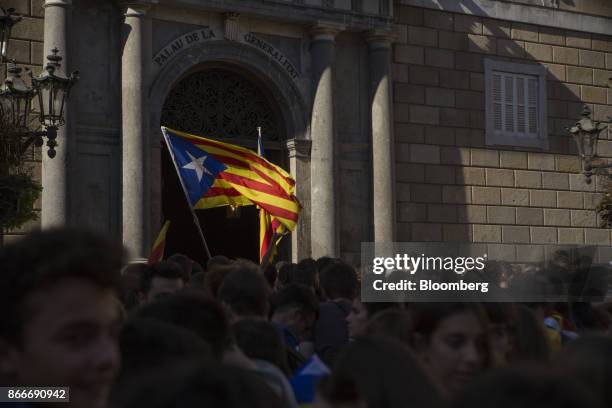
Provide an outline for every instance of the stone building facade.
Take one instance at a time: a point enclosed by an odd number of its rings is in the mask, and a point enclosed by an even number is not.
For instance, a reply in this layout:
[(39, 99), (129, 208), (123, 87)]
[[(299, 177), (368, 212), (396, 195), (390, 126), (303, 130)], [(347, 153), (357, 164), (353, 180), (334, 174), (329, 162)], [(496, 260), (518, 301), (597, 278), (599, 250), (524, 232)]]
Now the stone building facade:
[[(161, 144), (160, 125), (165, 124), (254, 148), (256, 126), (264, 126), (264, 143), (271, 159), (291, 171), (297, 181), (297, 195), (304, 207), (297, 230), (285, 245), (285, 255), (297, 260), (306, 256), (339, 255), (358, 263), (361, 241), (453, 241), (490, 243), (500, 256), (512, 259), (520, 249), (499, 244), (537, 244), (558, 243), (611, 245), (611, 231), (599, 228), (594, 208), (600, 197), (601, 179), (586, 185), (571, 137), (564, 128), (577, 120), (586, 102), (600, 121), (612, 115), (612, 5), (604, 0), (472, 0), (468, 2), (421, 0), (150, 0), (128, 1), (94, 0), (1, 0), (0, 6), (13, 6), (26, 17), (14, 31), (11, 51), (20, 63), (41, 66), (43, 57), (54, 45), (67, 51), (65, 68), (82, 70), (69, 107), (67, 126), (61, 129), (59, 154), (53, 161), (36, 152), (41, 161), (43, 190), (41, 227), (62, 224), (89, 226), (122, 238), (136, 259), (145, 257), (162, 221), (181, 211), (186, 214), (173, 233), (184, 245), (197, 240), (188, 212), (177, 203), (183, 198), (172, 189), (173, 173)], [(255, 213), (245, 211), (240, 215), (200, 211), (206, 237), (224, 251), (244, 236), (256, 244)], [(601, 155), (612, 158), (612, 142), (608, 131), (600, 142)], [(12, 232), (16, 237), (37, 224)], [(245, 252), (231, 255), (253, 256)]]

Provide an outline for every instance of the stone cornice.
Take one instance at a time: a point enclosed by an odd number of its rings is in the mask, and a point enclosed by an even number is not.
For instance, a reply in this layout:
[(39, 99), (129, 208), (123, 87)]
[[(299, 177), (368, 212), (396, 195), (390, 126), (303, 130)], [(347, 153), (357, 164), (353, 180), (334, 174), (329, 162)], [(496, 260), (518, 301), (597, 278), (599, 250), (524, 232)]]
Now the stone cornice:
[(311, 140), (303, 139), (287, 139), (286, 142), (286, 146), (290, 157), (309, 158), (311, 153), (311, 147), (312, 143)]
[(370, 48), (371, 49), (390, 48), (393, 42), (396, 41), (399, 36), (395, 31), (383, 30), (371, 30), (365, 33), (365, 38)]
[(43, 6), (42, 5), (43, 8), (52, 7), (71, 7), (72, 5), (72, 0), (46, 0)]

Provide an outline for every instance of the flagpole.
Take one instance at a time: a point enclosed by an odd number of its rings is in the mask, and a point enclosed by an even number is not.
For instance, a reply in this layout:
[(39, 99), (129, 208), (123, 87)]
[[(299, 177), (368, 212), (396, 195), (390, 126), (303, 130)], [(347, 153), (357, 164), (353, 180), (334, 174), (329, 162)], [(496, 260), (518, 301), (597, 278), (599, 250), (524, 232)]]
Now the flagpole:
[(191, 202), (179, 170), (176, 161), (172, 148), (164, 127), (162, 125), (162, 132), (165, 141), (174, 166), (176, 171), (177, 176), (181, 184), (182, 189), (193, 217), (194, 223), (196, 226), (200, 237), (204, 246), (208, 259), (212, 258), (210, 251), (205, 238), (203, 234), (202, 228), (198, 218), (191, 204)]

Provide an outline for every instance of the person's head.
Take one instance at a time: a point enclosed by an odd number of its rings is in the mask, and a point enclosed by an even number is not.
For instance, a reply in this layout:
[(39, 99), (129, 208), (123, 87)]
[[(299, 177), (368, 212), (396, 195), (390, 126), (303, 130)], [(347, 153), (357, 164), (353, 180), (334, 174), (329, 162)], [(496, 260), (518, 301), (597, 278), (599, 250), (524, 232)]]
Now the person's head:
[(320, 271), (320, 281), (323, 297), (328, 300), (335, 300), (340, 299), (353, 300), (357, 294), (358, 290), (358, 280), (356, 270), (349, 264), (339, 260), (331, 260), (324, 269)]
[(612, 337), (604, 335), (587, 335), (571, 342), (562, 350), (562, 358), (558, 359), (557, 366), (582, 385), (583, 385), (598, 402), (600, 407), (612, 407), (612, 389), (610, 385), (612, 382)]
[(546, 363), (550, 360), (551, 352), (551, 347), (547, 336), (543, 318), (538, 318), (535, 312), (530, 308), (524, 305), (516, 305), (516, 327), (512, 349), (508, 359), (513, 363), (534, 362)]
[(313, 404), (313, 408), (367, 408), (366, 401), (362, 396), (354, 380), (350, 379), (339, 379), (331, 375), (326, 375), (317, 383), (315, 398)]
[(332, 378), (335, 382), (348, 384), (354, 383), (362, 399), (366, 401), (368, 408), (402, 408), (407, 406), (428, 408), (438, 406), (440, 401), (438, 389), (417, 358), (408, 347), (392, 339), (371, 337), (361, 337), (350, 343), (339, 355), (333, 370)]
[(352, 303), (351, 310), (347, 316), (346, 319), (349, 337), (353, 338), (364, 334), (369, 320), (371, 318), (380, 312), (389, 309), (400, 309), (400, 304), (392, 302), (370, 302), (364, 303), (357, 297), (355, 297)]
[(461, 390), (489, 365), (490, 359), (487, 318), (480, 304), (474, 303), (415, 303), (415, 348), (428, 369), (440, 384), (448, 395), (453, 395)]
[(216, 299), (218, 298), (218, 293), (221, 286), (226, 276), (235, 268), (233, 262), (228, 264), (214, 264), (208, 268), (205, 274), (204, 281), (206, 290)]
[(285, 325), (293, 334), (303, 340), (309, 338), (312, 333), (312, 329), (318, 316), (319, 306), (318, 300), (312, 290), (308, 287), (298, 284), (290, 284), (284, 288), (273, 297), (272, 304), (273, 308), (272, 313), (272, 321)]
[(498, 303), (488, 302), (482, 304), (489, 321), (489, 335), (492, 355), (495, 365), (505, 365), (508, 361), (513, 350), (515, 342), (515, 334), (517, 322), (517, 313), (515, 305), (510, 303)]
[(501, 408), (532, 407), (545, 408), (597, 408), (591, 397), (574, 379), (538, 366), (529, 367), (497, 369), (468, 385), (451, 406), (451, 408), (488, 408), (492, 407)]
[(177, 293), (146, 305), (135, 311), (135, 317), (153, 319), (186, 329), (197, 335), (208, 344), (215, 358), (222, 358), (225, 349), (231, 342), (228, 322), (223, 310), (217, 303), (209, 299), (205, 295), (193, 290), (186, 289)]
[(413, 342), (412, 334), (413, 330), (413, 318), (408, 311), (400, 309), (388, 309), (375, 314), (366, 324), (365, 331), (366, 335), (392, 338), (406, 345), (412, 346)]
[(0, 381), (6, 385), (22, 385), (69, 386), (71, 403), (75, 407), (102, 407), (106, 405), (109, 389), (119, 367), (120, 359), (117, 339), (120, 327), (120, 273), (127, 255), (121, 244), (93, 233), (69, 229), (51, 229), (32, 233), (13, 244), (8, 244), (0, 249), (0, 365)]
[(139, 292), (140, 294), (140, 286), (142, 278), (149, 266), (144, 263), (132, 263), (124, 268), (121, 275), (122, 286), (121, 299), (122, 303), (128, 312), (139, 305), (140, 301)]
[(132, 382), (140, 376), (149, 372), (161, 370), (181, 360), (186, 361), (196, 359), (207, 358), (211, 357), (211, 348), (194, 332), (157, 319), (136, 316), (129, 319), (121, 330), (120, 341), (121, 358), (122, 362), (120, 374), (113, 391), (114, 399), (119, 398), (116, 394), (126, 391)]
[(224, 266), (232, 264), (232, 262), (230, 259), (223, 255), (217, 255), (212, 257), (207, 261), (206, 266), (206, 270), (207, 272), (216, 267), (217, 266)]
[(173, 262), (162, 261), (150, 265), (142, 276), (140, 288), (141, 294), (141, 303), (149, 303), (161, 298), (169, 295), (183, 288), (188, 281), (188, 277), (179, 265)]
[(259, 271), (256, 265), (242, 262), (234, 264), (232, 271), (227, 274), (219, 289), (218, 295), (218, 299), (227, 309), (233, 319), (244, 317), (251, 317), (266, 318), (268, 314), (269, 308), (268, 298), (270, 290), (265, 279)]
[(322, 271), (328, 266), (333, 263), (336, 259), (328, 256), (324, 256), (319, 258), (315, 261), (318, 271)]
[(296, 283), (304, 285), (312, 288), (312, 290), (317, 291), (319, 287), (319, 278), (316, 263), (312, 258), (306, 258), (298, 262), (297, 266), (293, 272), (293, 276), (291, 278), (291, 283)]
[(248, 358), (263, 360), (267, 361), (275, 365), (284, 372), (288, 372), (285, 350), (283, 340), (280, 333), (272, 323), (259, 319), (255, 319), (245, 318), (238, 321), (232, 325), (232, 330), (236, 344), (244, 353)]
[(246, 406), (253, 408), (280, 408), (282, 405), (272, 389), (260, 378), (256, 372), (220, 363), (194, 361), (186, 363), (176, 364), (162, 371), (156, 371), (147, 376), (143, 376), (136, 382), (121, 397), (121, 401), (114, 406), (118, 408), (143, 408), (208, 407), (231, 408), (242, 408)]
[(268, 284), (271, 289), (275, 289), (276, 287), (276, 283), (278, 275), (278, 273), (277, 269), (275, 265), (270, 264), (264, 269), (263, 273), (266, 280)]
[(194, 272), (198, 272), (193, 270), (194, 264), (195, 263), (192, 259), (185, 255), (180, 253), (175, 253), (166, 259), (167, 262), (171, 262), (175, 263), (179, 265), (183, 271), (184, 275), (188, 278), (187, 280), (189, 281)]
[(296, 275), (297, 264), (293, 263), (286, 262), (278, 266), (278, 275), (276, 283), (276, 287), (277, 291), (282, 289), (285, 286), (291, 283), (291, 278)]

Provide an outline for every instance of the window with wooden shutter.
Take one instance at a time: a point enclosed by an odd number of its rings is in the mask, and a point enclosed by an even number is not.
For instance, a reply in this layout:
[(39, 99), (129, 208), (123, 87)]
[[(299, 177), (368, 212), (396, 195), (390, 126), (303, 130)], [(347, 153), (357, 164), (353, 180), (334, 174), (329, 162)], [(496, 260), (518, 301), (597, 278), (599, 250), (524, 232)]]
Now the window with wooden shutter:
[(547, 148), (546, 118), (545, 93), (546, 84), (545, 67), (529, 64), (519, 64), (493, 60), (485, 60), (487, 135), (487, 144), (502, 145), (510, 145)]

